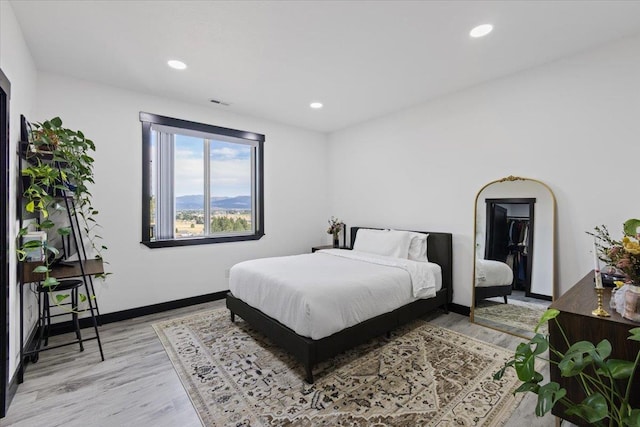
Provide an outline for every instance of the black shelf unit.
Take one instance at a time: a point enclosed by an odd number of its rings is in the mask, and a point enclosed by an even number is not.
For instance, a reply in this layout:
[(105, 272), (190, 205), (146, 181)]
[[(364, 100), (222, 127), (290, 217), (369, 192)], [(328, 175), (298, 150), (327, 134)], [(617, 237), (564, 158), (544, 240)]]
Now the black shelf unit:
[[(87, 259), (87, 256), (73, 194), (70, 190), (64, 190), (56, 188), (51, 196), (63, 203), (69, 221), (70, 231), (69, 237), (77, 250), (78, 261), (68, 264), (57, 265), (51, 268), (50, 276), (58, 279), (79, 278), (86, 293), (87, 308), (79, 312), (89, 312), (95, 335), (76, 339), (65, 343), (41, 348), (34, 339), (46, 325), (39, 315), (38, 325), (25, 343), (24, 306), (24, 286), (32, 284), (39, 284), (44, 278), (43, 274), (33, 272), (34, 268), (45, 263), (20, 261), (18, 270), (20, 306), (20, 342), (23, 343), (20, 348), (20, 365), (18, 371), (18, 382), (23, 383), (25, 369), (28, 362), (37, 362), (40, 352), (93, 340), (97, 341), (101, 358), (104, 362), (104, 354), (98, 329), (99, 323), (99, 311), (97, 299), (93, 297), (95, 293), (92, 275), (104, 273), (102, 261), (95, 259)], [(25, 117), (21, 115), (21, 140), (18, 145), (19, 170), (21, 175), (25, 162), (33, 165), (43, 161), (60, 171), (66, 165), (47, 153), (36, 153), (31, 151), (28, 125)], [(19, 183), (19, 188), (17, 208), (20, 230), (23, 226), (26, 212), (23, 201), (23, 197), (26, 181), (22, 174)], [(39, 216), (35, 215), (29, 219), (40, 222)], [(38, 313), (42, 313), (40, 305), (40, 298), (38, 298)]]

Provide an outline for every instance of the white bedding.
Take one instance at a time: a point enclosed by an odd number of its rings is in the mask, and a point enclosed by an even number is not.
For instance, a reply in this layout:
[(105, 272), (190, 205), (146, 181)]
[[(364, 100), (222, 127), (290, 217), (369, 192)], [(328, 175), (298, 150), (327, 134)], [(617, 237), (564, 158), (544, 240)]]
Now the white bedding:
[(433, 297), (442, 286), (441, 269), (437, 264), (400, 259), (347, 250), (331, 249), (309, 254), (251, 260), (234, 265), (230, 271), (229, 287), (233, 295), (287, 326), (300, 335), (314, 339), (320, 339), (381, 314), (389, 312), (418, 299)]
[(476, 262), (476, 287), (483, 287), (498, 286), (511, 285), (513, 280), (513, 270), (505, 263), (491, 260), (477, 259)]

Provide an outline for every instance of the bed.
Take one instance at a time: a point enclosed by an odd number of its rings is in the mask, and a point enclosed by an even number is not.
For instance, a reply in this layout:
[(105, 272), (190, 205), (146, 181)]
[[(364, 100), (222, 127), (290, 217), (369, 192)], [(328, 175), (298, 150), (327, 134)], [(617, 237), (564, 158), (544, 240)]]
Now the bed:
[(507, 296), (512, 294), (513, 270), (505, 263), (498, 261), (481, 259), (477, 259), (475, 269), (475, 303), (477, 304), (480, 300), (493, 297), (503, 297), (506, 305), (507, 303)]
[[(427, 298), (421, 297), (391, 310), (364, 320), (355, 319), (357, 323), (341, 329), (339, 325), (331, 325), (328, 331), (302, 331), (294, 324), (289, 327), (263, 311), (269, 311), (266, 305), (262, 311), (260, 304), (251, 304), (231, 292), (227, 293), (226, 304), (231, 314), (231, 320), (234, 321), (236, 315), (240, 316), (254, 328), (300, 361), (305, 371), (305, 379), (309, 384), (313, 383), (313, 367), (318, 363), (380, 335), (387, 334), (400, 325), (440, 308), (448, 312), (447, 306), (452, 300), (452, 237), (451, 233), (415, 232), (428, 235), (426, 254), (429, 262), (439, 266), (440, 280), (437, 289), (431, 287), (428, 293), (434, 295)], [(353, 248), (359, 229), (376, 230), (364, 227), (351, 227), (351, 248)], [(323, 254), (319, 251), (312, 255), (325, 262), (331, 258), (331, 254)], [(386, 300), (386, 297), (378, 295), (374, 300)], [(325, 314), (324, 319), (331, 320), (331, 314)], [(326, 282), (331, 282), (331, 277), (327, 274)], [(335, 289), (335, 283), (330, 283), (330, 289)], [(234, 280), (234, 266), (230, 283)], [(330, 328), (340, 328), (334, 332)], [(360, 300), (354, 300), (354, 306)], [(296, 332), (293, 328), (298, 329), (300, 333)], [(325, 293), (331, 296), (331, 291)], [(311, 336), (321, 337), (315, 339)]]

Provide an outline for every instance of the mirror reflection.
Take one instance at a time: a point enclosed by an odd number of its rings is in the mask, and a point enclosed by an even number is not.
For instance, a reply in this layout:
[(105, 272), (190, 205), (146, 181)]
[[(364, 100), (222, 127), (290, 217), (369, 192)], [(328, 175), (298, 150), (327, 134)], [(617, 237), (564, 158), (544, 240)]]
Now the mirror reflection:
[(553, 299), (555, 286), (554, 255), (555, 198), (548, 186), (537, 180), (510, 176), (487, 184), (477, 193), (475, 208), (475, 256), (473, 294), (471, 319), (476, 323), (524, 337), (532, 337), (536, 324)]

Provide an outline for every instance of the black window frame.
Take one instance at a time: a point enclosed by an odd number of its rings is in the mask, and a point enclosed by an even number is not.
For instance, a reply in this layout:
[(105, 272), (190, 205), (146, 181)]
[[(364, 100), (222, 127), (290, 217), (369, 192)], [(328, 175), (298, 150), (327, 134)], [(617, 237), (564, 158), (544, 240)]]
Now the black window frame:
[[(142, 124), (142, 226), (141, 243), (150, 248), (155, 248), (185, 246), (259, 240), (265, 235), (264, 230), (264, 148), (265, 136), (261, 134), (190, 121), (140, 111), (139, 118)], [(152, 126), (154, 124), (238, 138), (252, 141), (256, 143), (255, 169), (255, 196), (255, 225), (254, 233), (250, 234), (227, 236), (209, 236), (175, 239), (151, 240), (151, 220), (150, 216), (152, 188), (151, 167), (152, 156), (151, 147)]]

